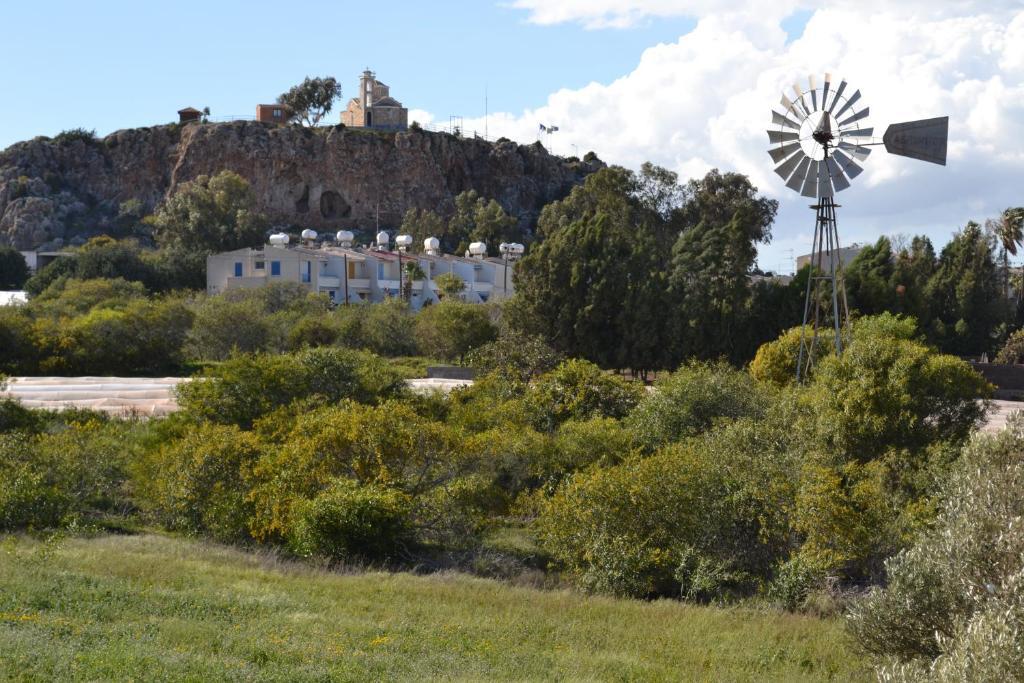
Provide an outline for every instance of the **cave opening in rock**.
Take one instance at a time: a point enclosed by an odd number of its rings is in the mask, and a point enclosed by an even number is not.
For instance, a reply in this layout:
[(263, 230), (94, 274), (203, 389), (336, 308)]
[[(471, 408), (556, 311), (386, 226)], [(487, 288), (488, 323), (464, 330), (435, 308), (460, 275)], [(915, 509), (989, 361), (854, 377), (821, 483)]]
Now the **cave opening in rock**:
[(326, 191), (321, 194), (320, 201), (320, 208), (321, 216), (326, 219), (331, 219), (350, 216), (351, 208), (338, 193), (331, 191)]
[(306, 213), (309, 209), (309, 197), (310, 193), (309, 186), (305, 185), (302, 196), (295, 202), (295, 211), (298, 213)]

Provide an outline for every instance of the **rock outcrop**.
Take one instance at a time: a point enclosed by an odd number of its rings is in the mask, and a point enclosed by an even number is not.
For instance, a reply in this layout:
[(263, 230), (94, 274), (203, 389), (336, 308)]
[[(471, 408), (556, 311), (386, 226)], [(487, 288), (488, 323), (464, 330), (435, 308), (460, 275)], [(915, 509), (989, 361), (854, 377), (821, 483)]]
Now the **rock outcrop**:
[(311, 227), (319, 230), (352, 229), (372, 230), (378, 216), (381, 226), (396, 227), (408, 208), (429, 209), (444, 215), (452, 210), (454, 196), (469, 188), (496, 200), (530, 232), (543, 205), (564, 196), (587, 175), (604, 165), (596, 159), (583, 162), (552, 156), (538, 144), (526, 146), (507, 141), (495, 143), (418, 130), (390, 133), (343, 127), (309, 129), (240, 121), (226, 123), (171, 125), (118, 131), (100, 140), (78, 135), (59, 139), (40, 138), (16, 144), (0, 152), (0, 243), (26, 249), (74, 244), (96, 234), (113, 232), (122, 203), (137, 199), (148, 214), (183, 182), (229, 169), (250, 180), (262, 211), (277, 225)]

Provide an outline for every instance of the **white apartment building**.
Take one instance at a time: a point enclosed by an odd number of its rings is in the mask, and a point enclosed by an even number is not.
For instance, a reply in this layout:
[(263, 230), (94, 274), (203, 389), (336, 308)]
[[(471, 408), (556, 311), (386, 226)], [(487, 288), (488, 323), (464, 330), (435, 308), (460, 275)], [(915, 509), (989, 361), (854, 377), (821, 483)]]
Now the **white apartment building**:
[(515, 261), (481, 256), (459, 256), (440, 254), (428, 238), (423, 254), (387, 250), (386, 246), (352, 247), (344, 243), (322, 243), (316, 247), (310, 239), (302, 246), (292, 245), (272, 235), (272, 243), (256, 248), (245, 248), (207, 256), (207, 293), (216, 294), (232, 289), (261, 287), (274, 282), (292, 282), (304, 285), (312, 292), (326, 294), (334, 303), (378, 302), (401, 296), (406, 277), (407, 264), (415, 260), (425, 277), (414, 279), (411, 286), (409, 305), (416, 311), (427, 302), (436, 303), (441, 299), (434, 279), (449, 272), (459, 277), (465, 286), (460, 298), (472, 304), (503, 300), (514, 293), (512, 272)]

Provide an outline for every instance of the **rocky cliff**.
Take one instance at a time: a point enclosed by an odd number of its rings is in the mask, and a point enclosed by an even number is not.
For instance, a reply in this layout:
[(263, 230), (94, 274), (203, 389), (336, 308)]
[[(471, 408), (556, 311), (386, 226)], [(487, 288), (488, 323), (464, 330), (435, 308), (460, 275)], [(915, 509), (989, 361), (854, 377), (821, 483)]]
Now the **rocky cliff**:
[(247, 178), (255, 190), (260, 209), (277, 225), (311, 227), (321, 230), (372, 229), (379, 211), (380, 225), (394, 228), (408, 208), (430, 209), (444, 215), (452, 210), (454, 196), (469, 188), (497, 201), (529, 231), (544, 204), (565, 196), (574, 185), (603, 165), (599, 160), (580, 162), (549, 155), (540, 144), (525, 146), (506, 141), (495, 143), (418, 130), (388, 133), (341, 127), (311, 129), (239, 121), (226, 123), (173, 125), (119, 131), (101, 139), (65, 135), (55, 139), (41, 138), (15, 144), (0, 153), (0, 243), (26, 249), (76, 244), (93, 235), (116, 232), (118, 210), (126, 200), (138, 199), (147, 214), (180, 185), (200, 175), (230, 169)]

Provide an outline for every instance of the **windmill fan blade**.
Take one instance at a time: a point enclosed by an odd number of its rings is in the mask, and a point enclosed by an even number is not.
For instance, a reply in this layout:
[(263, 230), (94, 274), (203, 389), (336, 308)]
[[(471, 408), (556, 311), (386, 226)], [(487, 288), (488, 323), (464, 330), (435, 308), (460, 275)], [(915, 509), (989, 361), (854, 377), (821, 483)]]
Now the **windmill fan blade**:
[(818, 110), (817, 103), (816, 80), (815, 74), (809, 74), (809, 89), (811, 97), (812, 105), (812, 112)]
[(807, 107), (804, 98), (804, 94), (798, 81), (793, 83), (793, 89), (796, 95), (793, 103), (797, 104), (802, 111), (805, 118), (811, 114)]
[(840, 83), (840, 84), (836, 92), (831, 105), (828, 110), (830, 114), (834, 108), (839, 101), (847, 85), (845, 80)]
[(783, 180), (787, 180), (793, 173), (799, 163), (807, 158), (805, 154), (801, 153), (799, 154), (795, 154), (776, 168), (775, 171)]
[(847, 180), (835, 159), (829, 156), (826, 161), (826, 162), (830, 176), (836, 192), (840, 192), (851, 186), (848, 180)]
[(834, 194), (831, 182), (829, 176), (827, 161), (818, 162), (818, 176), (817, 193), (818, 197), (830, 197)]
[(801, 112), (795, 107), (795, 103), (791, 100), (784, 94), (782, 94), (780, 102), (781, 106), (783, 107), (787, 114), (792, 112), (799, 117)]
[(801, 149), (800, 144), (798, 143), (793, 143), (769, 150), (768, 152), (776, 164), (787, 158), (795, 152)]
[(780, 131), (768, 130), (767, 133), (771, 144), (776, 144), (796, 140), (800, 137), (798, 133)]
[(806, 179), (803, 186), (801, 193), (803, 196), (812, 197), (816, 197), (818, 186), (818, 171), (819, 161), (811, 161)]
[(833, 152), (833, 157), (840, 166), (842, 171), (852, 179), (856, 177), (861, 173), (863, 169), (851, 159), (841, 152), (837, 150)]
[(837, 119), (854, 104), (861, 98), (861, 93), (858, 89), (843, 106), (834, 115)]
[(848, 131), (840, 131), (840, 137), (851, 136), (866, 137), (870, 137), (873, 133), (873, 128), (865, 128), (861, 129), (857, 129)]
[(822, 110), (826, 109), (828, 97), (829, 92), (831, 83), (831, 73), (826, 73), (824, 80), (822, 100)]
[(839, 123), (840, 128), (848, 125), (865, 118), (869, 115), (870, 107), (865, 107), (864, 109), (849, 117), (843, 121)]
[(800, 129), (800, 124), (785, 116), (774, 111), (772, 111), (772, 123), (775, 125), (781, 125), (799, 131)]
[(806, 178), (808, 169), (811, 162), (809, 157), (804, 156), (795, 172), (792, 175), (786, 185), (789, 188), (798, 192), (800, 191)]
[(862, 161), (865, 160), (871, 151), (869, 148), (841, 141), (839, 144), (839, 148), (849, 151), (853, 156)]
[(883, 137), (885, 148), (890, 153), (941, 165), (946, 165), (948, 133), (948, 116), (929, 119), (893, 124), (888, 127)]

